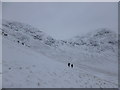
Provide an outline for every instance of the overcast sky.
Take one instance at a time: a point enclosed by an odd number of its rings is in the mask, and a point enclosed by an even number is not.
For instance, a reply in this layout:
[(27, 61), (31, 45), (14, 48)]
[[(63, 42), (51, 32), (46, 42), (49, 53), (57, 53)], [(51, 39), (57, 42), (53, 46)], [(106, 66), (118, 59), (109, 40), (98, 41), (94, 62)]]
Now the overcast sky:
[(117, 32), (118, 30), (118, 11), (117, 2), (99, 3), (88, 2), (86, 3), (78, 2), (80, 3), (52, 3), (54, 2), (48, 3), (39, 2), (35, 3), (24, 3), (26, 2), (20, 3), (4, 2), (3, 4), (3, 8), (2, 12), (3, 16), (3, 19), (17, 21), (23, 22), (34, 26), (45, 32), (53, 37), (57, 39), (67, 39), (77, 35), (81, 35), (96, 29), (101, 28), (109, 28), (114, 31)]

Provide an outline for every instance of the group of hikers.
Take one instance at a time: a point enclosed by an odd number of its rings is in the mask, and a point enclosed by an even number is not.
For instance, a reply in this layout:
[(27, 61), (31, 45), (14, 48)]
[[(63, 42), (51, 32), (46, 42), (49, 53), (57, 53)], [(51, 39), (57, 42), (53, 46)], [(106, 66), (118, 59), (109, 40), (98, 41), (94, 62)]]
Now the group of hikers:
[(8, 34), (3, 32), (2, 31), (2, 35), (7, 36), (8, 36)]
[[(20, 43), (20, 41), (16, 41), (19, 43)], [(23, 41), (22, 44), (23, 45), (24, 45)]]
[(73, 68), (73, 64), (68, 63), (68, 67), (69, 67)]

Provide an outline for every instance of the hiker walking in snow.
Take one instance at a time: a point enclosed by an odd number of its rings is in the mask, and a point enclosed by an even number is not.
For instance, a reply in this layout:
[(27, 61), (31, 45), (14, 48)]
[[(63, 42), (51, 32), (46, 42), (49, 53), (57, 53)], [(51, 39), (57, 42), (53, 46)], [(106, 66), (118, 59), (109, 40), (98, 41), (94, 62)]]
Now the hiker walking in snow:
[(24, 43), (21, 44), (24, 45)]
[(70, 67), (70, 63), (68, 63), (68, 67)]
[(68, 67), (69, 67), (73, 68), (73, 64), (68, 63)]
[(73, 68), (73, 64), (71, 64), (71, 68)]
[[(73, 64), (69, 63), (68, 62), (68, 67), (69, 67), (73, 68)], [(69, 56), (69, 61), (72, 62), (72, 58), (70, 57)]]

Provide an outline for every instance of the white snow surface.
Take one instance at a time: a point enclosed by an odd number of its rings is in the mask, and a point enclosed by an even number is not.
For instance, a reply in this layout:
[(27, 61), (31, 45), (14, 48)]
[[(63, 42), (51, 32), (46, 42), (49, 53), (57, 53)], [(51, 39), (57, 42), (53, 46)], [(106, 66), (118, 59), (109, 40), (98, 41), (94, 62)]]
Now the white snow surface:
[(86, 71), (78, 68), (78, 67), (71, 68), (67, 67), (67, 65), (66, 63), (62, 63), (51, 59), (44, 56), (39, 53), (34, 52), (23, 46), (18, 45), (13, 43), (13, 42), (6, 40), (3, 37), (3, 88), (117, 88), (117, 83), (111, 82), (93, 75), (89, 73), (86, 73)]
[[(76, 36), (76, 37), (69, 40), (63, 40), (59, 41), (54, 39), (38, 29), (34, 28), (31, 26), (26, 24), (15, 22), (3, 22), (3, 26), (2, 30), (3, 34), (3, 57), (2, 55), (3, 61), (3, 87), (6, 88), (14, 87), (19, 88), (23, 87), (24, 88), (36, 87), (39, 88), (47, 88), (47, 87), (51, 88), (55, 87), (62, 88), (88, 88), (96, 88), (94, 87), (103, 88), (113, 88), (118, 87), (118, 62), (117, 47), (117, 43), (116, 34), (108, 30), (104, 29), (94, 32), (87, 34), (83, 37)], [(73, 63), (75, 68), (71, 68), (67, 66), (68, 62)], [(21, 44), (24, 43), (24, 45)]]

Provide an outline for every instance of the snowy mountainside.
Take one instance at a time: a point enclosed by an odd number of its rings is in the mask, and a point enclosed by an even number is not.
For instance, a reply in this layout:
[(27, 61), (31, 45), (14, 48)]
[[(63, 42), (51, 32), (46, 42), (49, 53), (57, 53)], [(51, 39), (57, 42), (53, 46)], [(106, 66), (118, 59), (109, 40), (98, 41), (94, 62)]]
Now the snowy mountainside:
[(22, 42), (27, 45), (31, 44), (29, 43), (32, 42), (32, 39), (38, 40), (45, 43), (45, 44), (52, 45), (52, 43), (56, 42), (54, 41), (56, 40), (51, 37), (47, 35), (43, 32), (38, 29), (33, 27), (30, 25), (18, 22), (12, 21), (14, 22), (4, 21), (3, 20), (2, 26), (2, 30), (3, 32), (8, 34), (10, 36), (14, 38), (18, 41)]
[(3, 20), (2, 29), (3, 32), (7, 33), (15, 38), (20, 41), (25, 43), (26, 45), (30, 46), (30, 43), (33, 41), (30, 39), (38, 40), (45, 45), (52, 47), (56, 47), (61, 48), (62, 46), (66, 46), (71, 48), (72, 47), (78, 47), (82, 48), (81, 47), (85, 50), (91, 51), (90, 50), (92, 51), (90, 52), (101, 52), (109, 50), (110, 52), (110, 50), (114, 52), (116, 52), (117, 44), (118, 42), (117, 38), (117, 34), (113, 32), (108, 29), (103, 28), (89, 33), (83, 36), (79, 36), (79, 35), (72, 38), (73, 39), (65, 40), (57, 40), (46, 34), (41, 30), (41, 32), (39, 29), (35, 28), (30, 25), (18, 22), (11, 22)]
[(4, 38), (3, 39), (3, 81), (3, 88), (117, 88), (117, 84), (109, 81), (107, 81), (91, 74), (86, 73), (85, 71), (76, 67), (72, 68), (68, 67), (65, 63), (62, 63), (58, 62), (46, 57), (43, 55), (42, 54), (31, 51), (28, 47), (22, 47), (22, 46)]
[(110, 30), (105, 28), (101, 28), (101, 29), (96, 30), (92, 32), (90, 32), (83, 36), (79, 36), (79, 35), (72, 38), (73, 39), (71, 39), (67, 41), (71, 42), (71, 46), (82, 47), (83, 49), (88, 51), (91, 52), (101, 53), (107, 51), (117, 52), (117, 47), (118, 41), (117, 34)]
[[(109, 30), (105, 29), (101, 29), (87, 34), (83, 36), (76, 36), (71, 39), (67, 40), (57, 40), (48, 35), (41, 30), (38, 29), (33, 27), (30, 25), (18, 22), (12, 22), (3, 20), (2, 29), (3, 33), (9, 34), (8, 35), (8, 39), (12, 40), (12, 41), (21, 43), (30, 48), (46, 55), (47, 56), (59, 56), (62, 52), (63, 54), (61, 55), (66, 57), (66, 54), (66, 53), (71, 52), (71, 53), (74, 52), (81, 53), (78, 51), (83, 51), (93, 53), (97, 53), (112, 52), (116, 54), (117, 50), (117, 35)], [(69, 58), (70, 56), (71, 55), (67, 55)]]
[(76, 36), (68, 40), (57, 40), (48, 35), (41, 30), (38, 29), (26, 24), (18, 22), (4, 21), (3, 20), (2, 30), (3, 38), (11, 41), (15, 43), (12, 44), (16, 44), (22, 46), (22, 48), (25, 47), (28, 49), (33, 49), (30, 51), (34, 51), (39, 53), (52, 59), (52, 60), (61, 62), (66, 64), (69, 62), (74, 64), (74, 67), (76, 67), (85, 71), (88, 73), (92, 74), (106, 80), (117, 84), (118, 82), (118, 66), (117, 43), (117, 35), (113, 32), (107, 29), (100, 29), (96, 31), (89, 33), (83, 36)]

